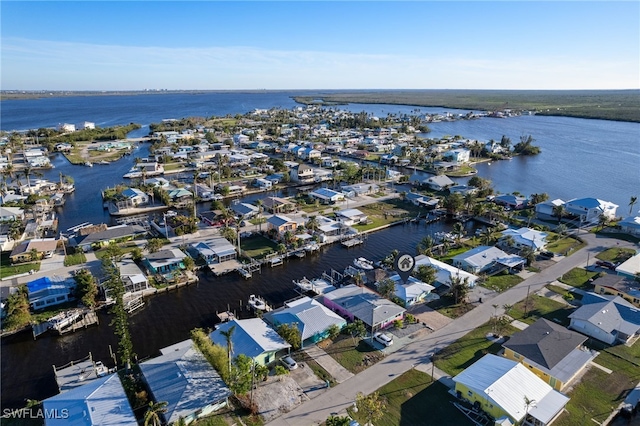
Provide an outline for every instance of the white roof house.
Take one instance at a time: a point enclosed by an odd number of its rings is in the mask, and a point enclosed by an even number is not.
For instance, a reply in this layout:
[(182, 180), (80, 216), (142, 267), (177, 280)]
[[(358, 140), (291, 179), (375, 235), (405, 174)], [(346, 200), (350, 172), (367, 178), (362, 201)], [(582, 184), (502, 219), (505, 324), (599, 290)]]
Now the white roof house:
[(438, 175), (428, 178), (422, 182), (432, 189), (437, 191), (441, 191), (451, 186), (455, 186), (455, 182), (445, 175)]
[[(550, 386), (540, 379), (525, 366), (517, 362), (491, 354), (487, 354), (462, 372), (453, 378), (456, 388), (461, 397), (473, 402), (478, 401), (484, 409), (492, 414), (505, 413), (515, 422), (523, 420), (528, 410), (528, 416), (535, 418), (541, 425), (546, 425), (552, 422), (563, 409), (570, 398), (556, 391)], [(536, 402), (527, 408), (525, 404), (525, 397)]]
[(547, 233), (535, 230), (526, 227), (522, 227), (518, 229), (508, 229), (502, 232), (502, 236), (501, 240), (504, 240), (509, 237), (513, 237), (513, 242), (512, 247), (519, 248), (529, 247), (536, 251), (544, 249), (547, 243), (546, 239), (548, 235)]
[(631, 216), (624, 219), (618, 223), (622, 232), (637, 236), (640, 236), (640, 216)]
[(640, 252), (639, 252), (618, 266), (617, 266), (615, 270), (618, 275), (623, 275), (632, 278), (636, 278), (638, 273), (640, 273)]
[(519, 256), (508, 254), (501, 250), (495, 247), (485, 246), (479, 246), (475, 248), (456, 256), (452, 259), (453, 265), (470, 272), (477, 273), (485, 271), (498, 264), (511, 268), (521, 265), (525, 263), (525, 259)]
[(117, 374), (114, 374), (96, 379), (86, 384), (77, 387), (43, 401), (43, 409), (47, 412), (58, 414), (54, 416), (45, 416), (45, 426), (84, 426), (101, 425), (105, 426), (136, 425), (137, 421), (130, 405), (123, 387)]
[(463, 270), (425, 255), (419, 255), (415, 257), (416, 266), (415, 264), (416, 269), (421, 265), (431, 266), (436, 269), (436, 278), (435, 282), (444, 285), (450, 286), (453, 277), (459, 277), (467, 280), (469, 287), (475, 287), (478, 277), (475, 275)]
[(368, 217), (365, 213), (357, 209), (347, 209), (341, 210), (336, 212), (336, 219), (341, 222), (349, 226), (361, 223), (367, 221)]
[(279, 310), (266, 313), (264, 318), (276, 327), (281, 324), (295, 324), (301, 332), (303, 348), (306, 341), (312, 344), (324, 339), (330, 326), (335, 325), (341, 328), (346, 324), (346, 320), (324, 306), (316, 300), (305, 296), (301, 298), (285, 303), (285, 307)]
[(162, 355), (139, 364), (141, 370), (155, 400), (167, 402), (166, 411), (163, 416), (168, 424), (183, 418), (187, 424), (201, 417), (209, 415), (227, 404), (227, 398), (232, 394), (216, 371), (194, 345), (190, 339), (160, 350)]
[(555, 218), (554, 213), (554, 208), (561, 205), (563, 205), (566, 203), (560, 199), (555, 199), (553, 200), (547, 201), (536, 204), (535, 209), (536, 214), (538, 218), (545, 219), (551, 219)]
[(601, 214), (610, 219), (614, 219), (616, 215), (616, 211), (619, 206), (613, 203), (593, 198), (581, 198), (567, 201), (565, 204), (566, 211), (571, 214), (579, 217), (580, 222), (593, 223), (597, 223)]
[(397, 273), (389, 277), (395, 284), (395, 295), (403, 301), (405, 307), (409, 307), (424, 301), (435, 288), (435, 287), (429, 284), (425, 283), (414, 277), (410, 276), (405, 284)]
[(273, 329), (264, 321), (259, 318), (234, 320), (225, 323), (219, 324), (215, 330), (209, 335), (214, 344), (226, 347), (227, 343), (226, 337), (221, 334), (222, 331), (228, 332), (233, 326), (234, 328), (231, 336), (234, 355), (243, 354), (254, 359), (257, 363), (266, 365), (275, 360), (276, 353), (288, 350), (291, 346)]

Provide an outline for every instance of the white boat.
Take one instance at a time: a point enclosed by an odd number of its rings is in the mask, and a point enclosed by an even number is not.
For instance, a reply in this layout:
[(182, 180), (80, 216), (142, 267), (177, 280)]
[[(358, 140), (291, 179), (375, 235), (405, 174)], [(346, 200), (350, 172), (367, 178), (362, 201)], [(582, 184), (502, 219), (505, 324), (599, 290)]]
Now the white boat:
[(79, 309), (73, 309), (75, 310), (65, 311), (58, 314), (48, 320), (49, 324), (49, 328), (59, 331), (73, 323), (81, 317), (83, 312)]
[(373, 270), (374, 268), (373, 262), (363, 257), (359, 257), (359, 258), (354, 259), (353, 264), (358, 268), (364, 270)]
[(278, 266), (283, 264), (283, 258), (281, 257), (275, 257), (270, 260), (270, 266), (273, 267)]
[(258, 296), (256, 296), (252, 294), (249, 298), (248, 302), (251, 308), (252, 308), (256, 310), (265, 311), (271, 310), (265, 300)]
[(85, 166), (89, 167), (93, 167), (93, 163), (87, 161), (87, 162), (84, 163)]

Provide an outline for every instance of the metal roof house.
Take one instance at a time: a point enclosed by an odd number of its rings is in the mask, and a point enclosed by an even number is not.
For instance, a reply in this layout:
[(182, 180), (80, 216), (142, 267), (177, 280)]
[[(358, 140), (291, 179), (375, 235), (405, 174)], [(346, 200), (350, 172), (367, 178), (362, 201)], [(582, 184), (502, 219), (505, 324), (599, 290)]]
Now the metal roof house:
[(321, 304), (316, 300), (305, 296), (298, 299), (285, 303), (285, 307), (265, 314), (264, 319), (276, 328), (282, 324), (295, 324), (301, 333), (302, 343), (302, 347), (312, 345), (325, 339), (328, 335), (328, 331), (331, 326), (335, 325), (342, 329), (346, 324), (346, 320)]
[(403, 318), (406, 309), (382, 297), (368, 288), (351, 284), (325, 294), (322, 298), (322, 302), (325, 306), (352, 321), (358, 319), (366, 325), (369, 330), (374, 331), (383, 328), (397, 320)]
[(184, 269), (183, 260), (187, 255), (178, 249), (164, 249), (157, 252), (148, 254), (144, 261), (146, 265), (152, 273), (156, 273), (165, 274), (177, 269)]
[(521, 363), (526, 366), (537, 376), (556, 390), (561, 391), (573, 379), (597, 356), (598, 352), (592, 351), (582, 346), (588, 337), (569, 330), (562, 326), (542, 318), (525, 329), (512, 335), (510, 339), (502, 345), (505, 349), (504, 356), (509, 359)]
[(525, 227), (522, 227), (518, 229), (507, 229), (502, 232), (501, 242), (505, 242), (510, 236), (513, 240), (512, 247), (520, 249), (527, 247), (529, 247), (536, 251), (542, 250), (546, 246), (548, 233), (543, 232)]
[(99, 378), (90, 382), (72, 389), (43, 401), (43, 409), (51, 415), (45, 416), (44, 425), (49, 426), (83, 426), (102, 425), (107, 426), (136, 425), (137, 421), (128, 400), (124, 389), (117, 374), (114, 374)]
[(443, 285), (449, 287), (451, 286), (452, 278), (459, 277), (467, 280), (467, 285), (471, 288), (475, 286), (478, 279), (479, 278), (475, 275), (458, 268), (425, 255), (419, 255), (415, 257), (416, 267), (417, 268), (422, 265), (433, 267), (436, 271), (436, 276), (435, 283), (437, 288)]
[(163, 415), (166, 423), (172, 423), (177, 421), (181, 418), (188, 424), (197, 419), (208, 415), (226, 406), (231, 392), (216, 371), (195, 346), (190, 339), (165, 348), (160, 350), (162, 355), (139, 364), (144, 378), (156, 402), (167, 401), (166, 411)]
[(43, 277), (27, 283), (27, 287), (29, 303), (34, 310), (41, 309), (51, 306), (67, 302), (72, 298), (71, 294), (72, 290), (75, 286), (75, 280), (68, 281), (56, 276), (52, 279), (48, 277)]
[[(470, 402), (487, 413), (495, 419), (499, 419), (506, 416), (510, 419), (512, 423), (520, 422), (524, 425), (546, 426), (552, 423), (562, 411), (570, 398), (553, 389), (522, 364), (493, 354), (488, 354), (454, 377), (455, 389), (457, 396)], [(536, 402), (527, 407), (525, 398)]]
[(316, 190), (309, 193), (309, 197), (318, 200), (322, 203), (327, 204), (333, 204), (339, 201), (344, 201), (345, 197), (344, 193), (331, 190), (327, 188), (320, 188)]
[(605, 216), (609, 219), (614, 219), (616, 215), (616, 211), (619, 206), (610, 202), (601, 200), (594, 198), (582, 198), (578, 199), (573, 199), (566, 202), (565, 206), (567, 213), (578, 217), (581, 223), (597, 223), (601, 215)]
[(231, 327), (235, 327), (231, 336), (234, 356), (243, 354), (255, 360), (255, 362), (262, 365), (266, 365), (276, 360), (278, 353), (288, 351), (291, 346), (273, 329), (264, 321), (258, 318), (251, 319), (235, 320), (220, 324), (217, 327), (209, 336), (214, 344), (222, 346), (226, 348), (227, 344), (226, 337), (221, 334), (222, 331), (228, 332)]
[(486, 271), (495, 266), (503, 266), (510, 269), (522, 266), (527, 261), (519, 256), (508, 254), (498, 248), (489, 246), (479, 246), (459, 255), (455, 256), (452, 260), (453, 265), (459, 268), (475, 274)]
[(448, 188), (455, 185), (455, 182), (445, 175), (436, 175), (424, 180), (423, 183), (433, 190), (438, 191), (443, 191)]
[[(410, 276), (405, 284), (397, 273), (389, 277), (395, 284), (395, 296), (402, 300), (406, 308), (410, 307), (419, 303), (424, 302), (435, 288), (435, 287), (429, 284), (425, 283), (414, 277)], [(431, 295), (436, 297), (438, 295)]]
[(582, 306), (568, 316), (571, 320), (570, 328), (588, 336), (609, 344), (626, 343), (633, 338), (640, 335), (640, 310), (619, 296), (615, 297), (595, 294), (589, 291), (582, 299)]

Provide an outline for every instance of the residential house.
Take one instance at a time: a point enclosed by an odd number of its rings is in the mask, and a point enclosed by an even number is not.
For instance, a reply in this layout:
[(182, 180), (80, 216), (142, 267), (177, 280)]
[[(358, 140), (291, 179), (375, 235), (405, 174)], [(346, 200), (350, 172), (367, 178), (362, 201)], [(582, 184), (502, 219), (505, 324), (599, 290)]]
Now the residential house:
[(478, 188), (466, 185), (456, 185), (448, 188), (450, 194), (456, 194), (456, 193), (460, 194), (464, 196), (468, 194), (474, 194), (478, 192)]
[(566, 202), (565, 205), (566, 212), (571, 215), (577, 217), (581, 224), (597, 224), (602, 214), (609, 220), (616, 218), (616, 211), (619, 206), (613, 203), (593, 198), (581, 198), (579, 199), (573, 199)]
[(237, 217), (245, 219), (249, 219), (256, 216), (259, 211), (258, 207), (248, 203), (241, 203), (235, 202), (230, 207)]
[(23, 242), (13, 248), (9, 257), (12, 263), (17, 263), (35, 260), (34, 258), (39, 259), (53, 256), (59, 242), (53, 238), (47, 238), (39, 239), (35, 238), (24, 242)]
[(288, 231), (295, 232), (298, 225), (298, 223), (292, 219), (286, 216), (282, 215), (274, 215), (267, 219), (267, 230), (275, 230), (279, 236)]
[(143, 227), (139, 225), (128, 225), (124, 224), (110, 227), (90, 233), (78, 233), (77, 235), (70, 239), (69, 245), (73, 247), (81, 247), (85, 253), (92, 249), (98, 249), (112, 242), (121, 242), (131, 240), (146, 234), (147, 230)]
[(357, 319), (361, 320), (370, 331), (382, 329), (391, 324), (397, 320), (402, 320), (406, 309), (382, 297), (366, 287), (361, 287), (351, 284), (322, 295), (322, 303), (331, 310), (352, 321)]
[(255, 180), (255, 186), (263, 190), (269, 190), (272, 188), (273, 184), (274, 183), (270, 180), (261, 178), (259, 178)]
[(335, 212), (336, 220), (348, 226), (351, 226), (364, 223), (367, 223), (368, 219), (367, 215), (361, 211), (357, 209), (346, 209)]
[(450, 187), (455, 185), (455, 182), (445, 175), (437, 175), (428, 178), (422, 182), (433, 190), (438, 191), (443, 191)]
[(464, 163), (469, 162), (470, 158), (470, 150), (462, 148), (458, 148), (454, 149), (444, 152), (442, 155), (443, 158), (449, 161), (457, 163)]
[(72, 291), (75, 286), (75, 282), (73, 279), (65, 280), (58, 277), (51, 278), (47, 277), (43, 277), (27, 283), (27, 288), (29, 303), (34, 310), (42, 309), (69, 301), (72, 297)]
[(285, 303), (284, 307), (274, 311), (269, 312), (264, 315), (264, 319), (276, 329), (282, 324), (286, 324), (293, 325), (299, 329), (302, 341), (303, 348), (314, 344), (327, 338), (329, 330), (332, 326), (336, 326), (342, 329), (346, 324), (346, 320), (327, 308), (315, 299), (305, 296)]
[(168, 191), (168, 195), (170, 200), (175, 204), (180, 205), (185, 205), (193, 200), (193, 193), (183, 188), (176, 188)]
[(440, 199), (416, 193), (410, 192), (405, 195), (405, 200), (408, 201), (417, 206), (424, 207), (429, 210), (437, 208), (440, 202)]
[(184, 419), (185, 424), (189, 424), (198, 419), (209, 415), (227, 406), (229, 396), (233, 395), (218, 373), (195, 346), (190, 339), (162, 349), (161, 355), (139, 364), (144, 379), (153, 397), (156, 402), (166, 402), (166, 412), (162, 413), (163, 424), (176, 424), (180, 419)]
[(183, 262), (184, 259), (187, 255), (180, 250), (175, 248), (173, 249), (163, 249), (157, 252), (148, 254), (144, 260), (145, 265), (152, 274), (167, 274), (175, 270), (181, 270), (185, 268)]
[(554, 209), (565, 204), (564, 200), (558, 199), (553, 200), (544, 202), (536, 204), (535, 209), (536, 214), (537, 218), (545, 220), (552, 220), (557, 218), (554, 212)]
[(317, 150), (310, 147), (298, 151), (298, 156), (303, 159), (306, 160), (310, 161), (317, 158), (321, 158), (321, 152)]
[(598, 353), (582, 346), (588, 338), (583, 335), (567, 329), (559, 324), (541, 318), (525, 329), (514, 334), (502, 345), (504, 349), (504, 357), (522, 364), (542, 380), (556, 390), (561, 391), (586, 368)]
[(620, 227), (620, 231), (634, 236), (640, 237), (640, 216), (630, 216), (618, 222), (618, 226)]
[(356, 196), (368, 195), (377, 193), (380, 189), (379, 185), (371, 183), (357, 183), (359, 184), (348, 185), (342, 186), (341, 189), (343, 193), (348, 193), (352, 192)]
[(311, 199), (315, 199), (319, 201), (324, 204), (334, 204), (339, 201), (344, 201), (345, 196), (342, 192), (338, 192), (327, 188), (320, 188), (314, 191), (313, 191), (308, 194)]
[(9, 251), (13, 248), (14, 240), (19, 240), (21, 236), (13, 233), (13, 228), (10, 223), (0, 223), (0, 251)]
[(275, 214), (293, 212), (296, 208), (296, 204), (288, 200), (283, 198), (277, 197), (267, 197), (262, 199), (263, 207), (267, 212)]
[(237, 320), (237, 319), (224, 323), (218, 324), (215, 330), (209, 335), (214, 344), (227, 348), (227, 339), (221, 332), (231, 333), (231, 340), (234, 356), (243, 354), (251, 358), (259, 365), (267, 365), (275, 361), (277, 357), (286, 353), (290, 350), (291, 345), (286, 342), (281, 336), (263, 320), (259, 318)]
[(192, 243), (188, 249), (189, 252), (192, 253), (194, 258), (202, 258), (208, 264), (215, 264), (234, 259), (237, 257), (237, 252), (235, 246), (230, 243), (229, 241), (224, 238), (215, 238), (206, 242)]
[(593, 292), (597, 294), (604, 295), (618, 296), (640, 308), (640, 283), (623, 275), (617, 275), (607, 274), (593, 281), (594, 288)]
[(415, 266), (416, 270), (422, 265), (433, 267), (436, 271), (436, 277), (434, 283), (437, 289), (443, 286), (450, 287), (453, 280), (459, 278), (467, 281), (468, 287), (473, 288), (476, 284), (478, 277), (475, 275), (458, 268), (425, 255), (419, 255), (415, 257)]
[(55, 396), (45, 399), (42, 403), (43, 412), (55, 415), (44, 415), (44, 426), (91, 426), (96, 425), (109, 426), (136, 425), (137, 421), (118, 374), (111, 374), (96, 379)]
[(625, 276), (631, 279), (635, 279), (639, 276), (640, 272), (640, 253), (637, 253), (615, 268), (616, 273), (619, 275)]
[(144, 192), (136, 188), (127, 188), (121, 192), (119, 199), (115, 202), (117, 209), (124, 209), (138, 206), (147, 204), (149, 200), (149, 196)]
[(76, 131), (76, 128), (74, 124), (64, 123), (59, 123), (57, 127), (57, 128), (59, 131), (67, 133), (74, 132)]
[(524, 258), (514, 255), (510, 255), (495, 247), (485, 246), (479, 246), (475, 248), (456, 256), (452, 260), (452, 265), (471, 273), (476, 274), (488, 271), (493, 268), (498, 269), (502, 268), (512, 270), (522, 268), (526, 261)]
[(17, 221), (22, 221), (25, 217), (23, 209), (15, 207), (8, 207), (0, 206), (0, 222)]
[(310, 183), (314, 182), (315, 175), (313, 169), (309, 166), (305, 164), (298, 164), (291, 169), (291, 180), (295, 182), (304, 183)]
[(493, 197), (493, 203), (513, 209), (521, 209), (525, 207), (528, 201), (527, 198), (520, 196), (512, 194), (504, 194)]
[(401, 300), (405, 308), (409, 308), (413, 306), (426, 301), (433, 296), (432, 291), (436, 288), (433, 286), (423, 282), (413, 276), (409, 276), (407, 282), (404, 282), (398, 274), (395, 274), (389, 277), (395, 284), (395, 290), (394, 295)]
[(137, 264), (130, 258), (123, 258), (117, 263), (124, 287), (125, 293), (134, 293), (146, 290), (149, 288), (149, 283), (147, 277)]
[(582, 306), (568, 316), (571, 320), (570, 328), (593, 338), (611, 345), (628, 342), (640, 334), (640, 311), (633, 305), (621, 297), (600, 295), (590, 292), (583, 296)]
[(358, 231), (342, 222), (337, 221), (324, 216), (318, 215), (316, 218), (318, 222), (318, 226), (316, 230), (321, 236), (322, 241), (326, 241), (326, 237), (336, 236), (340, 235), (357, 234)]
[[(506, 358), (491, 354), (487, 354), (453, 378), (456, 395), (481, 409), (497, 421), (506, 416), (512, 424), (519, 422), (528, 425), (543, 426), (551, 424), (562, 412), (569, 398), (557, 391), (540, 379), (524, 365)], [(527, 407), (525, 403), (525, 398), (536, 402)]]
[(508, 229), (502, 232), (502, 236), (500, 240), (501, 243), (518, 249), (522, 249), (526, 247), (530, 248), (537, 252), (544, 249), (547, 243), (546, 239), (548, 235), (547, 233), (535, 230), (526, 227), (522, 227), (518, 229)]

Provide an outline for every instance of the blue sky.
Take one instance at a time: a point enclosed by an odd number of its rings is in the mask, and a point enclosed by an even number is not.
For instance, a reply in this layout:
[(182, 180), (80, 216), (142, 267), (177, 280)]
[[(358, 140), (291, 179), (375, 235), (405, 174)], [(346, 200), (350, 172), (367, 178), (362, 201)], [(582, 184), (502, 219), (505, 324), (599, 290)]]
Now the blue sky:
[(359, 1), (258, 1), (211, 1), (177, 2), (167, 1), (45, 2), (1, 1), (1, 89), (25, 90), (261, 89), (640, 89), (640, 2), (472, 1), (411, 1), (407, 2)]

